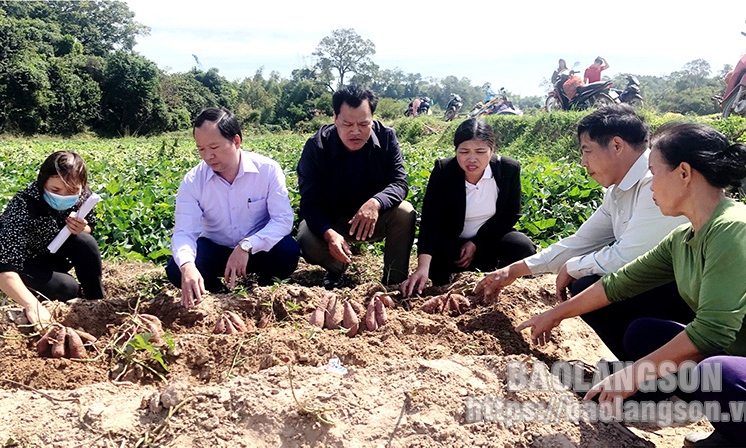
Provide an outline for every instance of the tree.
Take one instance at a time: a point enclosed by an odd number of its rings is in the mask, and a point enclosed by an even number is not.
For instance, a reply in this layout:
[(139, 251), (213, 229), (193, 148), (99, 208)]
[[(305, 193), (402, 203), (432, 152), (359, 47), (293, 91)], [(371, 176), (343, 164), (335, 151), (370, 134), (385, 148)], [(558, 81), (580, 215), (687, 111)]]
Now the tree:
[(318, 58), (317, 67), (323, 75), (331, 76), (332, 70), (337, 70), (338, 88), (344, 85), (345, 76), (349, 73), (362, 74), (368, 74), (377, 69), (377, 65), (373, 63), (369, 56), (375, 55), (375, 46), (371, 40), (361, 38), (353, 29), (339, 29), (332, 31), (331, 35), (323, 38), (312, 55)]
[(169, 122), (166, 105), (160, 95), (159, 70), (153, 62), (137, 54), (118, 50), (107, 57), (104, 81), (101, 85), (101, 120), (98, 128), (106, 135), (132, 135), (156, 133), (166, 130)]
[(38, 0), (21, 2), (2, 0), (0, 4), (0, 9), (5, 10), (8, 16), (18, 19), (39, 19), (59, 26), (61, 34), (72, 36), (82, 43), (86, 53), (101, 56), (116, 50), (132, 50), (136, 42), (136, 37), (140, 35), (147, 35), (150, 29), (134, 20), (134, 15), (125, 2), (119, 1), (97, 0), (66, 1), (62, 0)]

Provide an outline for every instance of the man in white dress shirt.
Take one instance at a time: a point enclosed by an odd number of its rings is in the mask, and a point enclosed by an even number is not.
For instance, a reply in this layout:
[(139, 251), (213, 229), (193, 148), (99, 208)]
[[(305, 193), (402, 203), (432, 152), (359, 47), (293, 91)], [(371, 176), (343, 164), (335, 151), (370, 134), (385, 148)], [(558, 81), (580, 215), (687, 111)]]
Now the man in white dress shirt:
[[(556, 295), (561, 300), (566, 300), (568, 288), (574, 296), (598, 280), (603, 275), (616, 270), (654, 247), (672, 230), (688, 221), (683, 217), (664, 217), (653, 201), (650, 186), (652, 175), (648, 169), (648, 154), (649, 127), (631, 107), (622, 104), (601, 108), (584, 117), (578, 125), (578, 137), (582, 154), (581, 163), (590, 177), (606, 188), (602, 204), (587, 221), (582, 224), (575, 234), (561, 240), (536, 254), (489, 274), (478, 284), (477, 289), (484, 291), (485, 297), (495, 299), (502, 288), (522, 276), (544, 273), (556, 273)], [(686, 318), (690, 316), (668, 316), (668, 302), (648, 300), (657, 295), (657, 288), (634, 299), (619, 302), (582, 316), (604, 341), (607, 332), (616, 332), (615, 326), (628, 326), (625, 310), (643, 306), (651, 308), (651, 317), (670, 318)], [(621, 346), (608, 346), (618, 356), (625, 351)], [(672, 282), (659, 288), (676, 288)]]
[(272, 284), (275, 278), (283, 279), (289, 277), (297, 266), (300, 253), (298, 244), (290, 234), (294, 215), (290, 204), (283, 171), (277, 162), (267, 157), (241, 149), (242, 137), (240, 126), (234, 115), (224, 108), (207, 108), (194, 120), (193, 134), (202, 161), (186, 174), (179, 188), (176, 200), (175, 227), (171, 243), (173, 257), (169, 260), (166, 270), (169, 280), (182, 290), (181, 304), (188, 309), (198, 303), (205, 291), (220, 292), (225, 288), (220, 276), (231, 289), (235, 286), (237, 278), (245, 277), (248, 271), (257, 273), (259, 286)]

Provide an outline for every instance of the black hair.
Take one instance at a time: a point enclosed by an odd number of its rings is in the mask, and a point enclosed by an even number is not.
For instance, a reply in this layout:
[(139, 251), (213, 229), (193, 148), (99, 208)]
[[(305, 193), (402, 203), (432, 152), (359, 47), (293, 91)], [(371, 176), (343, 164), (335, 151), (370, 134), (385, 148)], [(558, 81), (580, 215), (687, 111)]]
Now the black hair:
[(470, 140), (479, 140), (488, 143), (491, 149), (495, 150), (495, 137), (492, 128), (488, 122), (484, 120), (475, 118), (471, 118), (462, 122), (455, 131), (454, 138), (454, 147), (458, 148), (461, 143)]
[(641, 116), (628, 104), (616, 104), (599, 108), (583, 118), (579, 123), (577, 132), (578, 140), (586, 132), (590, 140), (605, 147), (616, 135), (638, 151), (644, 151), (648, 145), (650, 128)]
[(342, 104), (346, 104), (352, 108), (356, 108), (360, 106), (364, 100), (368, 101), (372, 114), (374, 113), (377, 105), (378, 98), (372, 90), (364, 88), (358, 85), (352, 85), (343, 87), (334, 93), (332, 99), (333, 108), (335, 115), (339, 115)]
[(65, 185), (70, 186), (80, 186), (83, 191), (87, 186), (87, 170), (86, 165), (82, 158), (76, 153), (72, 151), (57, 151), (47, 157), (41, 165), (37, 178), (37, 187), (42, 194), (49, 177), (59, 176)]
[(603, 63), (603, 59), (602, 59), (599, 57), (594, 60), (594, 63), (596, 63), (600, 65), (604, 64)]
[(208, 121), (216, 123), (221, 135), (227, 139), (233, 140), (236, 134), (243, 140), (240, 126), (234, 114), (229, 110), (223, 107), (218, 108), (214, 107), (210, 107), (203, 110), (193, 121), (193, 133), (195, 128), (201, 127), (205, 121)]
[(702, 174), (710, 185), (720, 188), (739, 188), (746, 177), (746, 145), (739, 143), (730, 143), (724, 134), (704, 124), (696, 123), (672, 122), (661, 127), (653, 134), (651, 147), (660, 152), (666, 164), (674, 168), (685, 162)]

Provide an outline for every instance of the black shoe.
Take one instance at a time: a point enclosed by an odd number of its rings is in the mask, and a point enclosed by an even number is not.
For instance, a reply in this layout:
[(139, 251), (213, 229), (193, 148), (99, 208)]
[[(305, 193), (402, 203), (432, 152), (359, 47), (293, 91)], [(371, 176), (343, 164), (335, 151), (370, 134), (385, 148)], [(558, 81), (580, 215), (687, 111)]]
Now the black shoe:
[(693, 433), (686, 436), (683, 445), (685, 447), (733, 447), (737, 446), (721, 433), (717, 431), (713, 431), (709, 433)]
[(337, 274), (327, 271), (324, 275), (323, 279), (322, 284), (325, 289), (330, 290), (337, 288), (341, 288), (344, 284), (344, 274), (345, 273), (341, 272)]

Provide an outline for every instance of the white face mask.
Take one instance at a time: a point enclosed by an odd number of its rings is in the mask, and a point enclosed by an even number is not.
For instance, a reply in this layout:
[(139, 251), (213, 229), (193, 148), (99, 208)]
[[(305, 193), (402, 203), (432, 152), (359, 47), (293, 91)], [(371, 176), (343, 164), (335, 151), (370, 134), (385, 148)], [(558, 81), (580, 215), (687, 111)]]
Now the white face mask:
[(61, 211), (66, 210), (74, 206), (78, 202), (80, 195), (68, 195), (64, 196), (53, 193), (45, 189), (43, 195), (44, 199), (53, 209)]

